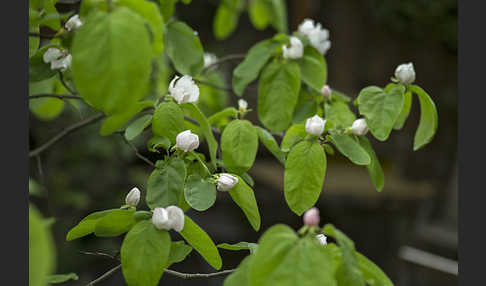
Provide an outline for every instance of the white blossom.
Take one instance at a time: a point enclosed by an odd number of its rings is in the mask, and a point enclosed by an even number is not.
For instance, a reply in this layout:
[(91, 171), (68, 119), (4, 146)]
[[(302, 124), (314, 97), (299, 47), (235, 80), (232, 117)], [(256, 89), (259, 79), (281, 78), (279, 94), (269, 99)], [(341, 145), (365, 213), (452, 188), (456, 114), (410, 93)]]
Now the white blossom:
[(67, 55), (58, 59), (51, 61), (51, 69), (60, 69), (62, 73), (63, 72), (67, 70), (67, 69), (71, 67), (72, 57), (70, 54), (67, 54)]
[(327, 237), (323, 234), (320, 234), (316, 235), (316, 237), (321, 245), (326, 245), (327, 243)]
[(364, 118), (362, 118), (355, 120), (352, 124), (352, 125), (350, 129), (353, 134), (363, 136), (361, 135), (366, 135), (369, 130), (369, 129)]
[(166, 210), (168, 214), (169, 222), (171, 229), (172, 229), (178, 232), (182, 231), (184, 227), (184, 220), (185, 216), (184, 213), (181, 208), (180, 208), (176, 206), (167, 206)]
[(325, 99), (326, 97), (328, 100), (331, 96), (332, 91), (331, 90), (329, 86), (328, 85), (324, 85), (321, 89), (321, 93)]
[(238, 101), (238, 105), (239, 109), (244, 111), (245, 110), (248, 108), (248, 104), (246, 100), (242, 99), (239, 99)]
[(217, 61), (217, 58), (215, 54), (211, 53), (205, 53), (204, 56), (204, 66), (205, 68), (213, 64)]
[(415, 80), (415, 73), (413, 65), (413, 63), (410, 63), (406, 64), (402, 64), (397, 67), (395, 71), (395, 76), (399, 81), (400, 83), (405, 84), (410, 84), (414, 82)]
[(217, 189), (220, 191), (228, 191), (234, 187), (238, 182), (238, 178), (230, 174), (226, 173), (222, 173), (218, 176), (217, 181)]
[(170, 230), (171, 228), (171, 222), (169, 219), (168, 213), (166, 209), (162, 208), (155, 208), (153, 211), (152, 219), (152, 223), (157, 229), (162, 230)]
[(60, 58), (64, 55), (62, 51), (56, 48), (49, 48), (44, 52), (43, 57), (43, 61), (46, 63), (50, 63), (54, 60), (56, 60)]
[(316, 114), (315, 116), (311, 117), (306, 120), (305, 129), (308, 134), (315, 136), (319, 136), (323, 133), (326, 121)]
[(177, 76), (175, 76), (169, 85), (169, 95), (173, 97), (177, 102), (179, 104), (192, 102), (196, 102), (199, 97), (199, 88), (194, 82), (191, 76), (185, 75), (180, 78)]
[(82, 26), (83, 22), (79, 19), (79, 15), (78, 14), (74, 14), (65, 24), (65, 27), (67, 31), (75, 30)]
[(329, 31), (322, 27), (320, 23), (316, 23), (311, 19), (305, 19), (299, 26), (298, 30), (300, 33), (308, 38), (311, 45), (318, 50), (321, 54), (325, 55), (327, 51), (331, 47), (331, 43), (329, 39)]
[(199, 146), (199, 140), (198, 135), (194, 134), (189, 130), (185, 130), (177, 135), (176, 138), (176, 145), (177, 147), (185, 152), (192, 151), (198, 148)]
[(282, 46), (283, 56), (284, 58), (295, 59), (301, 58), (303, 55), (303, 45), (300, 39), (294, 36), (290, 37), (290, 46), (284, 45)]
[(131, 207), (136, 207), (139, 202), (140, 198), (140, 190), (136, 187), (134, 187), (127, 195), (125, 199), (125, 200), (126, 205), (133, 206)]
[(320, 217), (319, 210), (315, 207), (310, 208), (312, 209), (307, 210), (304, 214), (303, 219), (304, 225), (311, 226), (318, 226), (320, 222)]

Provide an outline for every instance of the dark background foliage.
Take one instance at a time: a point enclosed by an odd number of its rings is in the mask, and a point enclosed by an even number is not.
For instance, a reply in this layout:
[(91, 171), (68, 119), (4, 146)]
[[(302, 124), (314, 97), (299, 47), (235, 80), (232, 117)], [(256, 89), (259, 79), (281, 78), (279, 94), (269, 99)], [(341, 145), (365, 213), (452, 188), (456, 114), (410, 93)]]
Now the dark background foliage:
[[(451, 0), (431, 1), (424, 0), (404, 1), (370, 0), (294, 0), (287, 1), (290, 31), (296, 30), (303, 18), (313, 18), (329, 30), (332, 46), (326, 55), (330, 86), (355, 98), (362, 87), (370, 85), (385, 86), (398, 64), (413, 61), (417, 75), (417, 83), (427, 91), (436, 103), (439, 116), (439, 129), (432, 143), (417, 152), (412, 151), (413, 136), (420, 116), (418, 102), (414, 100), (411, 114), (402, 132), (393, 132), (386, 143), (371, 140), (385, 170), (385, 186), (381, 194), (373, 189), (365, 168), (353, 165), (341, 156), (328, 157), (328, 169), (323, 191), (317, 205), (321, 212), (321, 223), (331, 222), (353, 239), (357, 248), (382, 268), (397, 285), (456, 285), (458, 277), (404, 260), (403, 246), (410, 246), (457, 261), (457, 3)], [(68, 230), (82, 218), (93, 211), (120, 206), (127, 192), (135, 185), (143, 191), (152, 168), (138, 159), (118, 135), (103, 137), (98, 134), (99, 123), (72, 134), (41, 155), (42, 176), (35, 158), (30, 160), (30, 177), (45, 186), (48, 196), (32, 198), (46, 216), (56, 218), (52, 228), (57, 249), (58, 273), (76, 272), (80, 277), (79, 281), (67, 283), (74, 285), (84, 285), (115, 265), (115, 261), (80, 253), (80, 251), (102, 251), (113, 254), (119, 249), (122, 239), (97, 238), (92, 235), (69, 243), (64, 239)], [(192, 210), (188, 214), (206, 230), (216, 243), (245, 241), (254, 242), (270, 225), (283, 222), (298, 230), (302, 224), (301, 219), (289, 210), (283, 196), (283, 168), (274, 157), (261, 146), (256, 162), (250, 173), (256, 181), (255, 192), (262, 214), (262, 229), (255, 234), (242, 213), (228, 197), (219, 193), (215, 206), (203, 214)], [(246, 13), (241, 15), (237, 30), (225, 41), (216, 41), (212, 32), (212, 21), (219, 1), (194, 1), (188, 6), (178, 3), (176, 16), (197, 30), (205, 50), (220, 56), (245, 52), (256, 42), (270, 37), (276, 32), (270, 28), (259, 32), (252, 27)], [(76, 109), (67, 104), (62, 115), (53, 121), (40, 121), (31, 114), (29, 132), (31, 149), (43, 143), (66, 126), (90, 115), (89, 109)], [(177, 271), (206, 273), (214, 270), (194, 251), (185, 262), (172, 266)], [(189, 280), (163, 276), (160, 285), (221, 285), (223, 279)], [(236, 266), (247, 253), (221, 250), (225, 270)], [(247, 118), (256, 123), (256, 84), (246, 90), (245, 98), (255, 110)], [(158, 157), (147, 152), (144, 144), (150, 137), (145, 134), (134, 142), (144, 154), (155, 161)], [(220, 66), (230, 85), (231, 73), (237, 61)], [(122, 285), (123, 279), (120, 272), (102, 285)], [(58, 3), (58, 10), (76, 8), (76, 4)], [(235, 106), (238, 98), (231, 96), (229, 104)]]

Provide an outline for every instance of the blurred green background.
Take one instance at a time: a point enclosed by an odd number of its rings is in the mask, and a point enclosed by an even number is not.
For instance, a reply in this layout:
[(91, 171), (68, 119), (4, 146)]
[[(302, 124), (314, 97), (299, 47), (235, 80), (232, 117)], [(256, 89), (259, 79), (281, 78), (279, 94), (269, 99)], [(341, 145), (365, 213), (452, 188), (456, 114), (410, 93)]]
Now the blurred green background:
[[(378, 194), (372, 186), (365, 168), (353, 165), (340, 155), (328, 157), (328, 168), (323, 192), (317, 204), (321, 212), (321, 223), (331, 222), (353, 239), (358, 250), (378, 264), (397, 285), (458, 285), (457, 276), (440, 269), (443, 261), (431, 259), (430, 265), (421, 265), (419, 261), (424, 258), (409, 251), (408, 246), (445, 258), (457, 260), (457, 2), (450, 0), (433, 1), (421, 0), (393, 1), (387, 0), (287, 0), (289, 31), (294, 31), (304, 18), (312, 18), (329, 30), (332, 46), (326, 55), (328, 66), (328, 85), (354, 98), (362, 88), (371, 85), (385, 86), (398, 64), (413, 61), (417, 77), (416, 82), (428, 92), (436, 104), (439, 116), (439, 127), (435, 138), (428, 146), (416, 152), (412, 151), (413, 138), (420, 115), (418, 102), (414, 100), (411, 114), (402, 131), (392, 133), (387, 143), (371, 140), (385, 170), (385, 188)], [(30, 161), (30, 177), (43, 187), (41, 196), (31, 196), (31, 200), (45, 216), (56, 218), (52, 228), (57, 258), (57, 273), (76, 272), (79, 276), (79, 281), (70, 281), (65, 285), (85, 285), (115, 265), (115, 261), (80, 253), (80, 251), (100, 251), (113, 254), (119, 249), (122, 239), (98, 238), (91, 235), (71, 242), (64, 241), (67, 231), (90, 212), (121, 206), (127, 192), (135, 185), (143, 191), (152, 168), (136, 157), (118, 135), (103, 137), (98, 134), (98, 123), (71, 134), (41, 155), (42, 174), (34, 157)], [(262, 213), (262, 228), (257, 234), (250, 228), (243, 214), (227, 196), (219, 196), (215, 205), (208, 211), (200, 214), (192, 210), (188, 214), (207, 231), (216, 243), (255, 242), (266, 229), (275, 223), (286, 223), (298, 230), (302, 222), (286, 205), (283, 194), (283, 166), (261, 145), (254, 167), (249, 172), (256, 182), (254, 190)], [(175, 16), (184, 21), (197, 31), (205, 50), (219, 56), (245, 53), (256, 42), (271, 37), (276, 32), (271, 27), (259, 32), (251, 25), (247, 12), (241, 15), (236, 31), (227, 39), (218, 42), (213, 35), (212, 23), (219, 0), (193, 0), (190, 5), (177, 4)], [(31, 150), (47, 141), (65, 127), (90, 116), (94, 112), (79, 102), (68, 101), (59, 108), (60, 115), (49, 121), (30, 113), (29, 143)], [(207, 114), (220, 105), (236, 106), (237, 97), (202, 86), (202, 107)], [(186, 261), (172, 266), (175, 271), (204, 273), (214, 271), (196, 252), (192, 252)], [(185, 280), (164, 275), (160, 285), (222, 285), (223, 278)], [(247, 253), (221, 250), (225, 270), (235, 267)], [(257, 124), (256, 103), (257, 89), (255, 82), (247, 90), (245, 97), (253, 111), (246, 117)], [(145, 143), (150, 137), (149, 130), (133, 142), (144, 155), (154, 161), (160, 157), (146, 150)], [(231, 83), (231, 74), (238, 61), (232, 61), (219, 66), (227, 86)], [(55, 7), (60, 11), (79, 9), (77, 1), (60, 1)], [(124, 285), (122, 275), (118, 273), (100, 285)], [(42, 107), (40, 102), (31, 102), (31, 111)], [(35, 94), (38, 87), (31, 86), (31, 93)]]

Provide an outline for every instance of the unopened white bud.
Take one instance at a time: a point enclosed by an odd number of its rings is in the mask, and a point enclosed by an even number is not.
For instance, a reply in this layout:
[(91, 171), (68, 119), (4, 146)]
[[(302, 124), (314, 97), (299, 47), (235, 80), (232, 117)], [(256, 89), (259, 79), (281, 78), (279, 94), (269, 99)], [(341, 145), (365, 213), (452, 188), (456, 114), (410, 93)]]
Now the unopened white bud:
[(185, 152), (192, 151), (198, 148), (199, 146), (199, 139), (197, 135), (190, 132), (192, 131), (188, 130), (185, 130), (177, 135), (176, 138), (176, 145), (177, 147)]
[(414, 82), (415, 80), (415, 73), (414, 68), (412, 63), (407, 63), (409, 64), (402, 64), (397, 67), (395, 71), (395, 76), (401, 84), (410, 84)]
[(283, 55), (284, 58), (293, 59), (297, 59), (302, 57), (303, 55), (303, 45), (300, 39), (294, 36), (290, 37), (290, 46), (285, 45), (282, 47)]
[(304, 214), (303, 219), (304, 225), (311, 226), (318, 226), (320, 222), (320, 217), (319, 210), (315, 207), (310, 208), (312, 209), (307, 210)]
[(248, 105), (247, 101), (243, 99), (239, 99), (241, 100), (238, 100), (238, 105), (240, 110), (244, 110), (243, 111), (247, 109)]
[(134, 187), (127, 195), (125, 199), (125, 200), (126, 205), (133, 206), (131, 207), (136, 207), (139, 202), (140, 198), (140, 190), (136, 187)]
[(326, 245), (327, 243), (327, 237), (323, 234), (320, 234), (316, 235), (316, 237), (321, 245)]
[(238, 182), (238, 178), (230, 174), (226, 173), (220, 173), (217, 179), (217, 189), (220, 191), (228, 191), (234, 187)]
[(319, 136), (323, 133), (325, 126), (326, 120), (322, 119), (320, 116), (316, 115), (306, 120), (305, 129), (308, 134), (315, 136)]
[(152, 219), (152, 223), (157, 229), (162, 230), (170, 230), (171, 228), (171, 222), (170, 222), (167, 210), (163, 208), (155, 208), (153, 211)]
[(217, 58), (215, 54), (211, 53), (205, 53), (204, 56), (204, 66), (205, 68), (213, 64), (217, 61)]
[(324, 85), (321, 89), (321, 93), (325, 99), (326, 97), (328, 100), (331, 96), (332, 91), (331, 90), (329, 86), (328, 85)]
[(82, 22), (79, 18), (79, 16), (78, 14), (74, 14), (65, 24), (65, 27), (67, 31), (75, 30), (82, 26), (83, 23)]
[(298, 29), (299, 33), (305, 36), (309, 39), (310, 44), (322, 54), (324, 55), (331, 46), (331, 43), (329, 39), (329, 31), (322, 27), (320, 23), (316, 23), (311, 19), (306, 19), (299, 25)]
[(60, 69), (61, 72), (63, 72), (67, 70), (67, 69), (71, 67), (72, 57), (70, 54), (67, 54), (67, 55), (58, 59), (51, 61), (51, 69)]
[(62, 51), (56, 48), (49, 48), (44, 52), (43, 56), (43, 60), (45, 63), (49, 63), (62, 57), (63, 55)]
[(363, 118), (362, 118), (355, 120), (352, 124), (351, 128), (350, 128), (352, 133), (360, 136), (366, 135), (369, 130), (365, 119)]
[(179, 79), (178, 75), (173, 78), (169, 85), (169, 96), (173, 97), (176, 100), (178, 104), (188, 103), (197, 101), (199, 97), (199, 87), (196, 85), (191, 76), (185, 75)]
[(178, 232), (182, 231), (184, 227), (184, 223), (185, 215), (181, 208), (180, 208), (176, 206), (167, 206), (166, 210), (168, 214), (169, 222), (171, 229), (173, 229)]

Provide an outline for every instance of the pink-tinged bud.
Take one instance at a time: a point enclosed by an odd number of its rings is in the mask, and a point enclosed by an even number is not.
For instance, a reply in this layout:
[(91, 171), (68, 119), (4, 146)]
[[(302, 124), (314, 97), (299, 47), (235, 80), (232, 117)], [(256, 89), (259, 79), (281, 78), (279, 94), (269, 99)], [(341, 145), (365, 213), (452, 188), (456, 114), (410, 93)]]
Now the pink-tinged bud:
[(328, 100), (331, 96), (331, 92), (332, 92), (329, 86), (328, 85), (324, 85), (321, 89), (321, 93), (325, 99), (326, 97)]
[(304, 213), (303, 218), (304, 225), (311, 226), (318, 226), (320, 222), (320, 218), (319, 211), (315, 206)]

